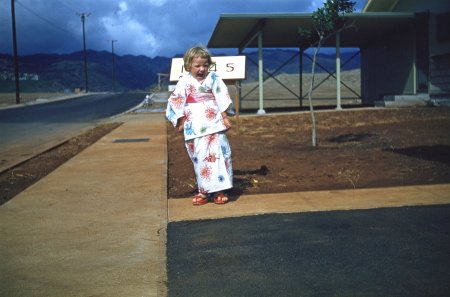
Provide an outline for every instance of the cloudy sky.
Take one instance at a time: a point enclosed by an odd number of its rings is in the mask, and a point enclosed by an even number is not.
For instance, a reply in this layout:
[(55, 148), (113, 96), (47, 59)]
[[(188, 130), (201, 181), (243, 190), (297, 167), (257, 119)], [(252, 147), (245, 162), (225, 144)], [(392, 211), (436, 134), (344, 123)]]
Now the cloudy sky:
[[(115, 53), (119, 55), (144, 55), (150, 57), (161, 56), (172, 57), (176, 54), (182, 54), (188, 47), (200, 43), (206, 45), (222, 13), (290, 13), (295, 12), (310, 13), (323, 6), (324, 0), (163, 0), (15, 0), (15, 4), (18, 50), (18, 55), (27, 55), (41, 53), (70, 53), (83, 50), (82, 26), (81, 17), (76, 14), (91, 13), (85, 19), (86, 49), (111, 51), (111, 43), (106, 40), (118, 40), (114, 44)], [(13, 54), (11, 10), (11, 0), (0, 0), (0, 53)], [(367, 0), (356, 0), (357, 13), (361, 11)]]

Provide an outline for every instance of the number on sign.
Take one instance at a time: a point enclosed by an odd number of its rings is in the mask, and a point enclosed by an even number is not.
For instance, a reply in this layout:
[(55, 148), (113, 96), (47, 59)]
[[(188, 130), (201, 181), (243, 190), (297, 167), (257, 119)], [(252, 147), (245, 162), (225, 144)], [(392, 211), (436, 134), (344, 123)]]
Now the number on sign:
[(211, 66), (209, 70), (210, 71), (217, 72), (217, 64), (215, 64)]
[(226, 70), (228, 72), (230, 72), (234, 71), (234, 67), (230, 65), (234, 65), (234, 63), (227, 63), (226, 66), (227, 68), (231, 68)]

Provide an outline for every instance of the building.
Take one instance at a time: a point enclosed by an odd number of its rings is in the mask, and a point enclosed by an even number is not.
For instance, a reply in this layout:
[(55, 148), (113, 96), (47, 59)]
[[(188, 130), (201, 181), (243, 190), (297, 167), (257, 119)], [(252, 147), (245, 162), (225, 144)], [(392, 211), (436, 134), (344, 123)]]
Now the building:
[(361, 52), (361, 85), (363, 102), (368, 103), (374, 102), (378, 105), (400, 105), (424, 100), (437, 105), (450, 103), (450, 1), (444, 0), (421, 1), (409, 0), (369, 0), (361, 13), (365, 14), (383, 14), (412, 13), (415, 21), (407, 25), (392, 29), (391, 34), (387, 35), (382, 39), (376, 40), (371, 44), (367, 44), (360, 48)]
[[(361, 52), (361, 99), (363, 105), (388, 106), (408, 106), (420, 104), (450, 104), (450, 0), (368, 0), (361, 13), (353, 13), (345, 15), (356, 30), (349, 29), (342, 31), (326, 41), (323, 47), (336, 47), (337, 57), (340, 48), (359, 48)], [(314, 24), (311, 19), (311, 14), (301, 13), (287, 13), (285, 14), (225, 14), (221, 16), (208, 43), (208, 48), (237, 48), (241, 54), (245, 48), (258, 48), (259, 52), (264, 48), (298, 48), (300, 55), (318, 40), (308, 39), (298, 35), (298, 27), (314, 30)], [(338, 79), (336, 88), (337, 108), (340, 108), (340, 83)], [(260, 111), (264, 112), (263, 107), (263, 87), (260, 83)], [(261, 70), (263, 64), (261, 53), (258, 63)], [(340, 75), (339, 63), (338, 59), (336, 77)], [(263, 70), (259, 74), (262, 83)]]

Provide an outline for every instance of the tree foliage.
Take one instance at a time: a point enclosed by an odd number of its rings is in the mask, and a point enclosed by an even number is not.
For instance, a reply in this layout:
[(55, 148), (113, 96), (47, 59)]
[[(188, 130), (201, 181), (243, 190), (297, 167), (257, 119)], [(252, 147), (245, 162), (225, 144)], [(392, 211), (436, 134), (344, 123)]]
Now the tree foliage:
[[(323, 7), (317, 9), (317, 11), (313, 12), (311, 18), (314, 23), (315, 28), (317, 34), (321, 37), (327, 37), (346, 26), (347, 19), (345, 17), (345, 13), (351, 13), (355, 11), (354, 5), (357, 3), (346, 0), (326, 0)], [(311, 30), (299, 28), (299, 33), (304, 36), (310, 38), (312, 34)]]
[[(311, 80), (308, 95), (312, 121), (312, 146), (316, 146), (316, 127), (311, 95), (313, 90), (315, 73), (315, 69), (317, 54), (326, 39), (335, 33), (351, 26), (352, 25), (347, 24), (347, 18), (345, 18), (345, 13), (351, 13), (355, 11), (354, 5), (355, 7), (356, 2), (345, 0), (326, 0), (323, 7), (312, 13), (312, 21), (314, 22), (314, 26), (319, 38), (318, 42), (312, 46), (316, 47), (313, 59)], [(311, 30), (299, 28), (299, 34), (309, 39), (311, 38), (312, 34)]]

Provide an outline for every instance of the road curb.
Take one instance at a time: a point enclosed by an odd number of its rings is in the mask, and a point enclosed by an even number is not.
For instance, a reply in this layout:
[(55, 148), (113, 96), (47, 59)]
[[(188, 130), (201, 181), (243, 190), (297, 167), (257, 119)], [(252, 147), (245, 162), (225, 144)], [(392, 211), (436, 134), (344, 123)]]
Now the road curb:
[(72, 139), (73, 137), (66, 139), (55, 143), (45, 147), (31, 154), (20, 158), (15, 162), (11, 165), (11, 164), (0, 166), (0, 174), (2, 174), (7, 171), (11, 170), (20, 165), (28, 161), (33, 158), (45, 153), (66, 143)]

